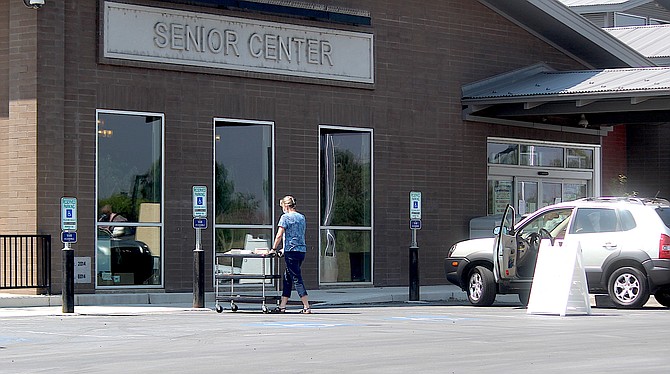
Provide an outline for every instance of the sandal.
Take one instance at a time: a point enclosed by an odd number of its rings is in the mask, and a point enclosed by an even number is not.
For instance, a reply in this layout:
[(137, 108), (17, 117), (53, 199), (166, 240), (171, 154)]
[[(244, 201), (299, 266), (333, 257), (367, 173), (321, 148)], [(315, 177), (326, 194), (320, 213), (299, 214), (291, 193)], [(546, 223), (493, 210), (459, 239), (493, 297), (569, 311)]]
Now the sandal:
[(300, 314), (312, 314), (311, 308), (303, 308), (300, 312)]
[(279, 307), (275, 307), (275, 308), (271, 310), (271, 313), (284, 313), (286, 312), (286, 308), (285, 307), (283, 308)]

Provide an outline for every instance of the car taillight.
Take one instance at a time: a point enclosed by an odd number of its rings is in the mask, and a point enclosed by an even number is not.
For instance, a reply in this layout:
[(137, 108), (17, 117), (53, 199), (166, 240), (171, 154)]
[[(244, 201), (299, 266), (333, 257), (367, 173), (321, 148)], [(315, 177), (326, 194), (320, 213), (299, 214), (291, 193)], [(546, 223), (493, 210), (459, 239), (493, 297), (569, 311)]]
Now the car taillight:
[(670, 236), (669, 236), (665, 234), (661, 234), (661, 236), (659, 244), (659, 258), (662, 259), (670, 259)]

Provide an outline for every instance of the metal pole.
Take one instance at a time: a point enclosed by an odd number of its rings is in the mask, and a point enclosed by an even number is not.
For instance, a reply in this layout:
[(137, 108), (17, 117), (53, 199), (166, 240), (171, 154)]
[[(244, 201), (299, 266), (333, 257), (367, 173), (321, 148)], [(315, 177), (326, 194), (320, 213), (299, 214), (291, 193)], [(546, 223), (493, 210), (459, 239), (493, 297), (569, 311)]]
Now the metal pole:
[(65, 243), (62, 252), (62, 313), (74, 313), (74, 250), (70, 247), (70, 243)]
[(194, 253), (193, 284), (193, 308), (204, 308), (205, 304), (204, 269), (204, 252), (201, 248), (201, 229), (196, 229), (196, 246), (193, 252)]
[(419, 271), (418, 256), (418, 251), (419, 247), (416, 238), (416, 229), (412, 229), (412, 244), (409, 249), (409, 301), (420, 301)]

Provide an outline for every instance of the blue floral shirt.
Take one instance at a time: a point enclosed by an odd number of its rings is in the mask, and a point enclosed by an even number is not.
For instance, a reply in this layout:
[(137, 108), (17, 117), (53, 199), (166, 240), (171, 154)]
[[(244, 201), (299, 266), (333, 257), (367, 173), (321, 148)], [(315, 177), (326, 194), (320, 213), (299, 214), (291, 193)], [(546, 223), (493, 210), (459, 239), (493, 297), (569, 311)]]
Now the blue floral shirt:
[(291, 251), (306, 252), (305, 235), (306, 222), (303, 214), (296, 212), (290, 212), (288, 213), (284, 213), (280, 218), (278, 225), (279, 226), (284, 228), (284, 251)]

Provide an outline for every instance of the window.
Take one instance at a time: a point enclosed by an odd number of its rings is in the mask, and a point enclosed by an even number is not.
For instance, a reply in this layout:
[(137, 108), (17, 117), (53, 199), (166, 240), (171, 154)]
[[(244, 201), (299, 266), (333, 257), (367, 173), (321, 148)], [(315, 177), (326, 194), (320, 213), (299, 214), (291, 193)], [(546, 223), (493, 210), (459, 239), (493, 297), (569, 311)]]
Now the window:
[[(214, 196), (215, 214), (215, 253), (220, 254), (234, 249), (251, 250), (258, 248), (271, 248), (273, 236), (273, 193), (274, 189), (273, 164), (273, 126), (271, 122), (218, 119), (215, 121), (214, 148), (214, 159), (215, 192)], [(228, 272), (240, 272), (242, 263), (221, 262), (220, 265), (226, 267), (215, 271)]]
[(540, 229), (545, 229), (550, 233), (552, 237), (560, 239), (564, 238), (567, 225), (570, 217), (572, 213), (572, 209), (561, 209), (545, 212), (529, 221), (518, 233), (526, 240), (531, 233), (539, 233)]
[(503, 214), (508, 204), (513, 206), (513, 184), (512, 180), (488, 180), (488, 205), (489, 209), (488, 214), (493, 215)]
[(372, 282), (372, 147), (372, 131), (329, 127), (322, 127), (320, 133), (320, 282), (325, 283), (348, 282)]
[(617, 218), (616, 211), (612, 209), (586, 208), (582, 208), (577, 210), (574, 223), (571, 227), (570, 232), (572, 234), (582, 234), (620, 231)]
[(592, 169), (593, 167), (593, 149), (587, 149), (569, 148), (565, 151), (567, 151), (567, 168)]
[(528, 166), (559, 167), (564, 167), (563, 153), (564, 149), (559, 147), (553, 147), (530, 145), (521, 145), (520, 150), (520, 164)]
[(645, 17), (621, 13), (614, 13), (614, 27), (633, 26), (643, 26), (647, 24)]
[(489, 142), (487, 145), (488, 162), (491, 164), (518, 165), (518, 145), (516, 144), (495, 143)]
[(163, 115), (156, 114), (98, 110), (97, 115), (97, 203), (98, 213), (96, 247), (96, 287), (136, 286), (141, 287), (162, 285), (163, 179)]

